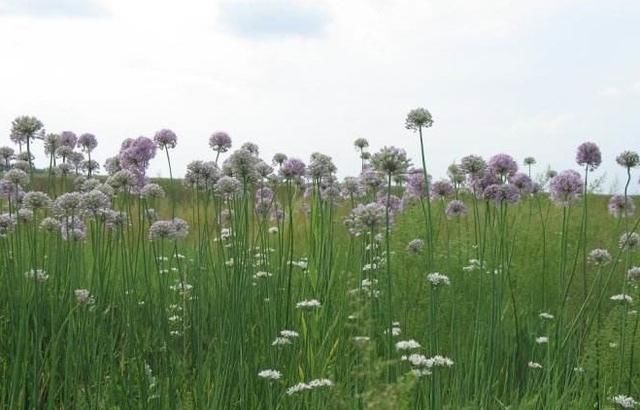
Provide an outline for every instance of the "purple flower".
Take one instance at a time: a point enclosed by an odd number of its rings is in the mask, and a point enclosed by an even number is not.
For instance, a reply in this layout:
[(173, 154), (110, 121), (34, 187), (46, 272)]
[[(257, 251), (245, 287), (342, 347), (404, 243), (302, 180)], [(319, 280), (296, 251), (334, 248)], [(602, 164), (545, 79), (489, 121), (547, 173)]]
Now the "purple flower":
[(433, 183), (431, 187), (431, 191), (430, 194), (433, 199), (444, 199), (450, 196), (454, 193), (454, 189), (450, 182), (445, 180), (440, 180)]
[(154, 141), (159, 149), (163, 150), (168, 149), (172, 149), (176, 147), (177, 143), (177, 136), (172, 130), (168, 129), (162, 129), (156, 133), (154, 137)]
[(487, 187), (484, 192), (484, 196), (486, 200), (492, 201), (498, 204), (503, 203), (511, 204), (516, 203), (520, 200), (520, 193), (517, 187), (511, 184), (495, 184)]
[(518, 188), (521, 193), (524, 194), (532, 193), (533, 189), (533, 184), (531, 178), (527, 174), (521, 173), (517, 173), (509, 178), (509, 182)]
[(582, 166), (586, 166), (592, 171), (596, 169), (600, 165), (602, 160), (601, 153), (599, 147), (595, 143), (589, 142), (585, 142), (578, 147), (576, 158), (577, 164)]
[(637, 152), (631, 151), (624, 151), (616, 157), (616, 162), (620, 165), (626, 168), (634, 168), (640, 164), (640, 157)]
[(132, 139), (128, 139), (124, 141), (121, 147), (119, 158), (120, 166), (124, 169), (131, 171), (137, 178), (137, 186), (140, 187), (144, 186), (146, 170), (151, 159), (155, 157), (157, 148), (154, 142), (149, 138), (141, 136), (134, 140)]
[(445, 212), (448, 218), (457, 218), (465, 216), (467, 213), (467, 208), (465, 204), (459, 200), (451, 200), (447, 205)]
[[(407, 177), (406, 184), (406, 190), (409, 195), (413, 197), (420, 198), (427, 198), (427, 184), (425, 183), (424, 176), (422, 169), (414, 169), (409, 172)], [(431, 176), (429, 176), (429, 181), (430, 183)]]
[(616, 195), (611, 197), (608, 203), (608, 207), (609, 213), (613, 216), (617, 218), (632, 217), (635, 212), (635, 205), (632, 198), (626, 198), (621, 195)]
[(285, 160), (280, 168), (280, 173), (283, 178), (289, 180), (300, 177), (304, 176), (306, 168), (304, 163), (300, 160), (295, 158), (292, 158)]
[(518, 166), (515, 160), (508, 154), (501, 153), (491, 157), (488, 163), (488, 167), (491, 172), (498, 176), (502, 177), (506, 177), (514, 175), (518, 170)]
[[(381, 193), (378, 195), (377, 202), (384, 206), (388, 206), (390, 213), (396, 214), (402, 210), (402, 202), (400, 198), (394, 195), (389, 195), (389, 199), (385, 193)], [(386, 202), (388, 198), (388, 203)]]
[(414, 254), (417, 254), (421, 252), (424, 246), (424, 241), (420, 239), (415, 239), (411, 241), (410, 241), (408, 245), (407, 246), (407, 252)]
[(567, 170), (561, 172), (552, 179), (550, 183), (550, 198), (560, 206), (569, 206), (578, 200), (583, 191), (584, 187), (580, 174), (573, 170)]
[(481, 173), (475, 175), (471, 175), (470, 180), (473, 191), (477, 197), (483, 196), (485, 191), (489, 186), (494, 185), (499, 185), (501, 182), (499, 178), (494, 174), (486, 170)]
[(209, 142), (211, 149), (220, 153), (225, 153), (230, 149), (232, 145), (232, 141), (230, 137), (227, 133), (222, 131), (214, 132), (210, 137)]
[(60, 142), (61, 146), (64, 146), (73, 149), (76, 147), (77, 141), (78, 141), (75, 133), (71, 131), (63, 131), (60, 136)]
[(85, 151), (89, 153), (91, 152), (97, 147), (98, 143), (96, 138), (93, 134), (87, 133), (83, 133), (78, 139), (78, 145)]

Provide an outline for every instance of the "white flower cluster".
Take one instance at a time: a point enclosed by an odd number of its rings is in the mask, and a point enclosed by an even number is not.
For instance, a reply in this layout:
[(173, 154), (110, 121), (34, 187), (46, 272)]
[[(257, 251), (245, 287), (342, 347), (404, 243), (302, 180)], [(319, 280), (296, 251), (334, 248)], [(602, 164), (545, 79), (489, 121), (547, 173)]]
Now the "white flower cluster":
[(633, 302), (633, 298), (630, 296), (626, 294), (619, 294), (610, 297), (610, 300), (615, 301), (626, 302), (631, 303)]
[(549, 342), (549, 338), (545, 336), (539, 336), (541, 337), (537, 337), (535, 340), (537, 344), (547, 344)]
[(481, 262), (477, 259), (470, 259), (469, 261), (469, 265), (462, 268), (463, 272), (469, 273), (470, 272), (476, 271), (481, 269)]
[(270, 277), (272, 277), (272, 273), (268, 272), (260, 271), (255, 274), (254, 274), (253, 278), (257, 280), (260, 279), (266, 279)]
[(621, 395), (617, 395), (612, 398), (613, 402), (622, 408), (629, 409), (633, 409), (636, 405), (640, 404), (631, 397), (629, 396)]
[(314, 299), (310, 299), (312, 300), (304, 300), (296, 304), (296, 308), (300, 310), (315, 310), (321, 308), (321, 304), (318, 300)]
[(532, 369), (542, 369), (543, 367), (542, 365), (536, 362), (531, 361), (528, 363), (528, 367)]
[(399, 322), (393, 322), (392, 325), (391, 329), (386, 329), (384, 332), (385, 335), (389, 334), (390, 331), (393, 337), (394, 336), (398, 336), (402, 333)]
[(401, 341), (397, 342), (395, 346), (397, 351), (412, 350), (419, 349), (421, 346), (418, 342), (412, 339), (411, 340)]
[(543, 312), (539, 314), (539, 317), (544, 320), (553, 320), (554, 318), (555, 317), (551, 314), (549, 313)]
[(445, 275), (438, 273), (431, 273), (427, 275), (427, 281), (431, 283), (432, 286), (437, 287), (441, 285), (450, 285), (450, 279)]
[(453, 366), (454, 362), (449, 358), (439, 355), (429, 358), (421, 354), (412, 354), (408, 356), (402, 356), (402, 361), (408, 361), (413, 366), (412, 373), (418, 377), (427, 376), (432, 374), (432, 369), (438, 367), (449, 368)]
[(299, 336), (298, 332), (291, 330), (282, 330), (281, 332), (280, 330), (280, 335), (272, 342), (272, 346), (281, 346), (288, 345), (293, 343), (293, 339), (298, 338)]
[(288, 388), (286, 393), (291, 396), (292, 395), (306, 391), (313, 390), (321, 388), (331, 387), (335, 384), (329, 379), (315, 379), (307, 383), (299, 383), (295, 385)]
[(44, 282), (48, 280), (49, 279), (49, 275), (44, 270), (40, 269), (31, 269), (30, 271), (26, 272), (25, 273), (25, 277), (36, 281), (37, 282)]
[(271, 369), (266, 369), (268, 370), (263, 370), (258, 373), (258, 377), (269, 380), (279, 380), (282, 376), (281, 372)]

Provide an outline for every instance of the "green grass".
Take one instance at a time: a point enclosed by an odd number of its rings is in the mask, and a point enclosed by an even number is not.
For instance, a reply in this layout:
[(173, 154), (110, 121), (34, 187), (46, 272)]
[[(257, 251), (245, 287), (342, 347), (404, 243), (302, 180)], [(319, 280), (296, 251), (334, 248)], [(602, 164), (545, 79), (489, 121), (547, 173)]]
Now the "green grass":
[[(350, 237), (342, 222), (352, 207), (347, 201), (334, 205), (313, 196), (305, 204), (299, 191), (293, 199), (292, 230), (287, 216), (282, 223), (257, 218), (253, 212), (253, 191), (242, 192), (230, 202), (163, 180), (168, 198), (149, 203), (120, 193), (113, 206), (127, 213), (131, 225), (109, 233), (100, 222), (90, 222), (85, 242), (62, 241), (59, 234), (42, 233), (36, 225), (46, 214), (39, 210), (36, 222), (18, 224), (16, 230), (0, 240), (0, 406), (7, 408), (298, 409), (389, 409), (438, 408), (587, 409), (599, 402), (601, 408), (611, 407), (614, 394), (640, 397), (638, 315), (630, 315), (640, 299), (638, 287), (624, 281), (628, 267), (639, 264), (638, 255), (618, 250), (619, 235), (635, 226), (636, 220), (616, 220), (607, 213), (607, 198), (590, 194), (586, 244), (581, 242), (582, 203), (570, 208), (563, 241), (563, 212), (543, 195), (503, 208), (480, 202), (478, 224), (474, 221), (471, 197), (462, 195), (471, 212), (460, 220), (445, 219), (442, 202), (433, 201), (434, 261), (429, 267), (426, 252), (410, 255), (405, 249), (410, 240), (424, 237), (424, 217), (419, 203), (411, 204), (396, 218), (390, 233), (392, 300), (388, 299), (384, 225), (360, 237)], [(447, 356), (455, 362), (451, 368), (433, 368), (430, 376), (416, 378), (401, 353), (389, 348), (388, 320), (400, 322), (401, 334), (391, 341), (414, 339), (423, 346), (416, 353)], [(171, 218), (174, 199), (177, 215), (189, 222), (192, 231), (185, 240), (149, 242), (144, 208), (155, 208), (163, 219)], [(608, 248), (615, 262), (600, 269), (590, 264), (583, 270), (583, 249)], [(323, 377), (332, 380), (335, 385), (287, 396), (287, 387)], [(232, 225), (236, 235), (225, 241), (220, 238), (219, 210), (233, 209)], [(300, 336), (284, 347), (271, 346), (281, 330), (296, 330)], [(425, 278), (431, 271), (448, 275), (452, 285), (432, 288)], [(37, 177), (31, 189), (61, 193), (61, 181), (49, 185), (45, 177)], [(78, 304), (73, 290), (89, 288), (96, 304)], [(317, 299), (323, 304), (318, 310), (303, 312), (294, 305), (304, 299)], [(28, 280), (24, 272), (43, 268), (50, 277), (46, 282)], [(276, 368), (283, 378), (272, 382), (258, 378), (258, 371)], [(363, 278), (377, 279), (378, 298), (360, 288)], [(623, 291), (635, 299), (630, 306), (608, 299)], [(472, 259), (481, 259), (483, 267), (464, 271)], [(307, 270), (288, 263), (308, 257)], [(252, 278), (259, 270), (273, 274), (267, 279)], [(287, 206), (287, 191), (278, 190), (279, 201)], [(542, 311), (555, 315), (553, 321), (539, 318)], [(355, 336), (369, 336), (369, 342), (355, 343)], [(549, 337), (549, 344), (535, 343), (539, 336)], [(377, 269), (362, 271), (365, 264), (377, 263)], [(528, 367), (529, 361), (542, 364), (541, 370)], [(481, 242), (476, 244), (475, 229), (481, 229)], [(183, 292), (180, 282), (193, 286)], [(277, 225), (278, 234), (266, 232)], [(8, 202), (0, 200), (4, 213)], [(372, 238), (382, 232), (383, 241)]]

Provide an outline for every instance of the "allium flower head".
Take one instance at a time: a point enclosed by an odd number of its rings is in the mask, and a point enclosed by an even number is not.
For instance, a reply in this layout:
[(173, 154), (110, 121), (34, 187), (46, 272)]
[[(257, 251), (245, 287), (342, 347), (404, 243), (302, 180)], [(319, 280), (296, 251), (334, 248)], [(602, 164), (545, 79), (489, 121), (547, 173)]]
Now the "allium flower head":
[(175, 226), (172, 221), (162, 220), (154, 222), (150, 227), (149, 230), (149, 240), (154, 241), (160, 239), (175, 239), (176, 231)]
[(603, 249), (594, 249), (589, 253), (588, 258), (589, 262), (597, 266), (604, 266), (609, 264), (612, 260), (612, 256), (607, 250)]
[(469, 155), (462, 158), (460, 162), (460, 167), (463, 172), (470, 176), (477, 176), (483, 174), (487, 166), (486, 162), (482, 157), (474, 155)]
[(363, 138), (358, 138), (354, 141), (354, 145), (357, 149), (362, 150), (370, 145), (367, 139)]
[(566, 207), (577, 201), (582, 193), (584, 188), (584, 184), (580, 175), (575, 171), (571, 170), (567, 170), (561, 172), (552, 179), (550, 183), (550, 198), (559, 205)]
[(83, 241), (86, 236), (86, 226), (84, 222), (76, 217), (71, 218), (71, 219), (63, 221), (60, 228), (62, 239), (66, 241)]
[(533, 183), (531, 179), (527, 174), (518, 172), (509, 178), (509, 182), (515, 186), (523, 194), (528, 194), (532, 192), (533, 188)]
[(640, 403), (634, 400), (633, 397), (629, 396), (621, 395), (617, 395), (612, 398), (613, 403), (620, 407), (620, 408), (627, 409), (634, 409), (636, 405), (639, 405)]
[(625, 198), (624, 196), (620, 195), (615, 195), (610, 198), (608, 204), (608, 208), (609, 214), (617, 218), (621, 218), (632, 217), (635, 213), (636, 208), (633, 199), (629, 197)]
[(5, 213), (0, 215), (0, 238), (5, 236), (14, 231), (17, 222), (15, 216)]
[(465, 216), (467, 213), (467, 208), (463, 201), (457, 200), (453, 200), (448, 203), (446, 207), (445, 212), (448, 218), (456, 218)]
[(411, 241), (410, 241), (408, 245), (407, 246), (407, 250), (409, 253), (416, 254), (421, 252), (424, 246), (424, 241), (420, 239), (415, 239)]
[(137, 182), (137, 178), (135, 174), (131, 171), (126, 169), (122, 169), (111, 176), (107, 180), (107, 184), (116, 190), (123, 191), (129, 191), (136, 186)]
[(217, 194), (224, 197), (228, 197), (233, 195), (239, 192), (241, 188), (241, 183), (237, 178), (228, 176), (223, 176), (217, 181), (215, 185), (214, 190)]
[(187, 237), (189, 233), (189, 226), (187, 222), (183, 219), (176, 217), (174, 218), (173, 218), (172, 222), (174, 226), (175, 234), (175, 238), (178, 239), (183, 239)]
[(619, 243), (619, 247), (624, 250), (637, 250), (640, 245), (640, 234), (633, 232), (628, 232), (623, 234), (620, 238)]
[(45, 193), (37, 191), (32, 191), (24, 195), (23, 201), (23, 207), (30, 209), (40, 209), (47, 208), (51, 205), (51, 200), (49, 196)]
[(222, 131), (219, 131), (212, 134), (209, 139), (209, 145), (211, 149), (219, 153), (225, 153), (230, 149), (232, 145), (232, 141), (230, 137), (227, 133)]
[(44, 144), (45, 154), (50, 155), (55, 155), (57, 149), (61, 146), (60, 135), (51, 133), (45, 135), (44, 140)]
[(258, 373), (258, 377), (269, 380), (279, 380), (282, 376), (281, 372), (280, 372), (276, 370), (269, 369), (267, 370), (263, 370)]
[(163, 150), (168, 149), (172, 149), (176, 147), (177, 143), (177, 136), (172, 130), (168, 129), (162, 129), (157, 131), (154, 137), (154, 141), (159, 149)]
[(578, 165), (583, 166), (587, 166), (590, 170), (594, 170), (600, 166), (602, 159), (601, 153), (599, 147), (595, 143), (589, 142), (585, 142), (578, 147), (576, 157), (576, 161)]
[(337, 169), (333, 162), (331, 157), (321, 153), (317, 152), (312, 154), (310, 160), (309, 164), (307, 168), (307, 173), (311, 178), (315, 180), (319, 180), (330, 177)]
[(447, 174), (451, 182), (458, 185), (464, 183), (465, 179), (465, 174), (460, 165), (459, 165), (455, 163), (451, 163), (447, 169)]
[(405, 122), (405, 128), (407, 129), (416, 131), (422, 128), (428, 128), (433, 125), (433, 121), (431, 113), (427, 110), (423, 108), (417, 108), (410, 111), (407, 116)]
[(246, 181), (248, 182), (257, 180), (257, 173), (256, 166), (258, 163), (258, 158), (248, 149), (240, 148), (242, 149), (235, 150), (225, 161), (223, 165), (223, 171), (228, 175), (236, 177), (241, 181)]
[(438, 273), (431, 273), (427, 275), (427, 280), (433, 287), (437, 287), (443, 285), (450, 285), (450, 280), (448, 276)]
[(536, 161), (534, 157), (529, 157), (531, 156), (524, 158), (523, 164), (526, 166), (535, 165), (536, 163)]
[(362, 233), (365, 231), (371, 231), (376, 229), (384, 223), (386, 216), (385, 206), (374, 202), (364, 205), (360, 204), (355, 208), (351, 212), (347, 218), (345, 218), (345, 224), (352, 235), (357, 235)]
[(10, 137), (13, 142), (24, 142), (29, 139), (33, 139), (39, 136), (43, 133), (43, 123), (35, 117), (31, 116), (20, 116), (13, 120)]
[(75, 133), (71, 131), (63, 131), (60, 136), (60, 144), (73, 150), (76, 146), (78, 140)]
[(159, 185), (155, 183), (149, 183), (144, 185), (140, 191), (141, 197), (148, 199), (165, 198), (165, 192), (163, 188)]
[(403, 351), (419, 349), (421, 346), (418, 342), (412, 339), (411, 340), (401, 341), (397, 342), (395, 345), (397, 351)]
[(406, 173), (411, 161), (408, 159), (405, 150), (394, 147), (388, 147), (384, 146), (380, 151), (373, 155), (371, 162), (374, 168), (375, 169), (387, 175), (394, 175)]
[(438, 180), (431, 185), (431, 189), (430, 193), (433, 199), (445, 199), (450, 196), (454, 194), (454, 189), (450, 182), (446, 180)]
[(616, 157), (616, 162), (620, 165), (626, 168), (633, 168), (637, 167), (640, 163), (640, 157), (638, 153), (634, 151), (624, 151)]
[(303, 310), (316, 310), (320, 308), (321, 304), (318, 300), (314, 299), (310, 299), (312, 300), (304, 300), (300, 302), (296, 303), (296, 309)]
[(91, 152), (97, 147), (98, 143), (96, 138), (93, 134), (89, 133), (83, 133), (78, 139), (78, 145), (81, 147), (83, 151), (90, 153)]
[(58, 232), (60, 229), (60, 223), (61, 222), (56, 219), (51, 217), (47, 217), (42, 220), (39, 226), (40, 230), (50, 233)]
[(95, 216), (104, 213), (104, 211), (110, 208), (111, 202), (108, 196), (101, 191), (97, 190), (93, 190), (81, 195), (80, 207), (85, 211)]
[(260, 159), (257, 163), (255, 168), (258, 175), (262, 178), (267, 178), (273, 173), (273, 169), (270, 165), (265, 162), (261, 160)]
[(286, 180), (290, 180), (304, 176), (306, 171), (306, 167), (304, 163), (300, 160), (295, 158), (289, 158), (283, 162), (281, 166), (279, 171), (281, 176)]
[(488, 163), (488, 169), (494, 174), (501, 177), (509, 177), (514, 175), (518, 170), (518, 166), (514, 159), (508, 154), (501, 153), (491, 157)]
[(380, 193), (377, 198), (377, 202), (382, 205), (389, 208), (389, 213), (395, 214), (402, 211), (403, 204), (402, 200), (398, 197), (394, 195), (390, 195), (388, 196), (384, 193)]
[(69, 192), (61, 195), (54, 200), (52, 207), (53, 213), (58, 216), (70, 216), (77, 215), (81, 209), (82, 194), (75, 192)]
[(521, 197), (520, 192), (517, 187), (512, 184), (496, 184), (488, 186), (485, 190), (483, 194), (485, 199), (491, 201), (495, 202), (497, 204), (504, 203), (511, 204), (519, 202)]
[(383, 187), (385, 182), (381, 173), (369, 168), (367, 168), (361, 172), (361, 181), (365, 188), (372, 191), (376, 193)]
[(286, 154), (282, 153), (275, 153), (272, 159), (272, 163), (275, 165), (281, 166), (286, 159), (288, 158)]
[(345, 197), (349, 197), (351, 196), (356, 197), (360, 197), (363, 193), (363, 187), (359, 178), (353, 177), (345, 177), (345, 178), (342, 184), (342, 195)]
[(21, 170), (17, 169), (9, 169), (4, 175), (3, 179), (15, 185), (24, 186), (28, 184), (30, 180), (29, 175), (25, 172)]
[(6, 162), (14, 158), (15, 152), (13, 148), (5, 146), (1, 147), (0, 148), (0, 159), (4, 160)]
[(632, 266), (627, 272), (627, 279), (635, 282), (640, 281), (640, 267), (638, 266)]

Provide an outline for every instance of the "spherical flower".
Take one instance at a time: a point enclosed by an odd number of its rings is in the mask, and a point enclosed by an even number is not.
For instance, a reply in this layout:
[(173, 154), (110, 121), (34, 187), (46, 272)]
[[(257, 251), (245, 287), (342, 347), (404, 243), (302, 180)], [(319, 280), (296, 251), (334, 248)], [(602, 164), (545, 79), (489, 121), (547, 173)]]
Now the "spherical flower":
[(256, 165), (255, 168), (258, 175), (262, 178), (267, 178), (272, 174), (273, 170), (273, 169), (270, 165), (265, 162), (261, 160), (259, 160)]
[(64, 176), (68, 175), (73, 171), (73, 167), (71, 164), (67, 163), (59, 163), (54, 171), (57, 175), (61, 175)]
[(620, 165), (626, 168), (634, 168), (640, 164), (640, 157), (638, 153), (634, 151), (624, 151), (616, 157), (616, 162)]
[(109, 197), (102, 192), (98, 190), (93, 190), (86, 193), (81, 196), (80, 207), (85, 211), (89, 213), (94, 216), (104, 213), (105, 210), (110, 208), (111, 204)]
[(363, 170), (361, 174), (361, 182), (365, 188), (376, 193), (384, 186), (385, 182), (381, 173), (372, 169), (366, 168), (368, 169)]
[(464, 183), (465, 179), (465, 174), (460, 165), (459, 165), (455, 163), (451, 163), (447, 169), (447, 174), (450, 180), (453, 184), (459, 185)]
[(42, 192), (36, 191), (32, 191), (25, 194), (23, 198), (23, 206), (28, 209), (40, 209), (47, 208), (51, 205), (51, 200), (47, 194)]
[(635, 213), (636, 208), (633, 199), (629, 197), (625, 198), (624, 196), (620, 195), (615, 195), (610, 198), (608, 204), (608, 208), (609, 214), (617, 218), (621, 218), (632, 217)]
[(275, 165), (281, 166), (287, 159), (288, 158), (286, 154), (282, 153), (275, 153), (272, 159), (272, 163)]
[(441, 285), (450, 285), (450, 280), (448, 276), (438, 273), (431, 273), (427, 275), (427, 280), (433, 287), (437, 287)]
[(355, 177), (345, 177), (345, 178), (342, 184), (342, 195), (345, 197), (360, 197), (363, 193), (363, 188), (360, 179)]
[(97, 147), (98, 143), (96, 138), (93, 134), (87, 133), (83, 133), (78, 139), (78, 144), (82, 149), (84, 151), (89, 153), (91, 152)]
[(189, 226), (187, 222), (183, 219), (175, 217), (172, 222), (174, 226), (175, 236), (176, 239), (183, 239), (187, 237), (189, 233)]
[(494, 174), (501, 177), (506, 177), (513, 176), (518, 170), (518, 166), (515, 160), (508, 154), (501, 153), (491, 157), (488, 163), (488, 169)]
[(604, 266), (609, 264), (612, 260), (612, 256), (607, 250), (603, 249), (595, 249), (590, 252), (588, 256), (588, 260), (593, 264), (597, 266)]
[(57, 232), (60, 230), (60, 221), (56, 219), (51, 217), (47, 217), (42, 220), (39, 227), (42, 231), (50, 233)]
[(527, 194), (532, 193), (533, 189), (533, 183), (531, 179), (527, 174), (523, 173), (517, 173), (509, 178), (509, 182), (515, 186), (523, 194)]
[(619, 247), (624, 250), (637, 250), (640, 245), (640, 235), (635, 232), (628, 232), (623, 234), (620, 238), (619, 243)]
[(387, 175), (394, 175), (406, 173), (410, 163), (404, 150), (394, 147), (387, 147), (385, 146), (377, 153), (373, 155), (371, 162), (374, 168), (375, 169)]
[(14, 231), (17, 222), (15, 216), (5, 213), (0, 215), (0, 237), (3, 237), (10, 233)]
[(572, 170), (567, 170), (561, 172), (552, 179), (550, 183), (550, 196), (553, 201), (560, 206), (569, 206), (578, 200), (584, 189), (584, 184), (580, 175), (576, 172)]
[(470, 184), (475, 196), (479, 198), (483, 198), (485, 190), (490, 186), (495, 185), (500, 185), (501, 181), (497, 176), (488, 170), (486, 170), (478, 174), (470, 175)]
[(470, 176), (477, 176), (483, 174), (487, 166), (486, 162), (482, 157), (474, 155), (469, 155), (462, 158), (460, 162), (460, 167), (463, 172)]
[(78, 304), (83, 305), (93, 305), (95, 302), (95, 300), (88, 289), (77, 289), (75, 290), (74, 291), (74, 295)]
[(445, 199), (450, 196), (454, 194), (454, 189), (450, 182), (445, 180), (440, 180), (435, 182), (431, 185), (431, 189), (430, 194), (433, 199)]
[(159, 184), (153, 183), (149, 183), (144, 185), (140, 191), (141, 198), (149, 199), (164, 198), (165, 196), (165, 192), (163, 188)]
[(326, 178), (330, 178), (337, 169), (333, 162), (331, 157), (321, 153), (316, 152), (311, 155), (309, 164), (307, 168), (307, 174), (314, 180), (318, 181)]
[(588, 167), (588, 169), (593, 171), (601, 164), (602, 158), (601, 153), (599, 147), (595, 143), (589, 142), (585, 142), (578, 147), (576, 157), (576, 161), (578, 165)]
[(433, 125), (433, 121), (432, 116), (429, 111), (423, 108), (417, 108), (410, 111), (407, 116), (405, 122), (405, 128), (407, 129), (416, 131), (422, 128), (428, 128)]
[(13, 159), (15, 154), (15, 150), (11, 147), (3, 146), (4, 147), (0, 147), (0, 159), (4, 160), (7, 164), (9, 160)]
[(634, 409), (636, 405), (640, 404), (636, 401), (630, 396), (621, 395), (617, 395), (612, 398), (613, 403), (624, 409)]
[[(417, 198), (427, 198), (427, 183), (425, 182), (423, 170), (417, 169), (411, 172), (407, 175), (406, 186), (406, 192), (409, 196)], [(430, 182), (431, 177), (428, 175), (428, 182)]]
[(503, 203), (512, 204), (519, 202), (521, 197), (520, 192), (513, 184), (495, 184), (487, 187), (484, 192), (484, 199), (495, 202), (497, 204)]
[(633, 281), (640, 281), (640, 267), (638, 266), (632, 266), (627, 272), (627, 276), (628, 280)]
[(177, 136), (172, 130), (168, 129), (162, 129), (157, 131), (154, 137), (154, 141), (159, 149), (163, 150), (168, 149), (172, 149), (176, 147), (177, 143)]
[(446, 207), (445, 212), (448, 218), (456, 218), (465, 216), (467, 213), (467, 208), (463, 201), (457, 200), (453, 200), (448, 203)]
[(176, 228), (172, 221), (162, 220), (154, 222), (150, 227), (149, 230), (149, 240), (154, 241), (160, 239), (175, 239), (176, 232)]
[(416, 254), (421, 252), (424, 246), (424, 241), (420, 239), (415, 239), (411, 241), (410, 241), (408, 245), (407, 246), (407, 250), (409, 253)]
[(306, 171), (306, 167), (304, 163), (300, 160), (295, 158), (289, 158), (283, 162), (279, 170), (280, 174), (284, 179), (289, 180), (300, 177), (304, 176)]
[(129, 191), (136, 186), (137, 182), (137, 178), (135, 174), (131, 171), (127, 169), (123, 169), (118, 171), (107, 179), (107, 184), (116, 190), (121, 191)]
[(529, 157), (525, 157), (525, 158), (523, 162), (524, 165), (527, 166), (535, 165), (536, 163), (536, 159), (533, 157)]
[(382, 205), (389, 208), (389, 213), (395, 214), (401, 211), (403, 205), (402, 200), (398, 197), (394, 195), (390, 195), (388, 196), (384, 193), (380, 193), (377, 198), (377, 202)]
[(237, 178), (228, 176), (222, 176), (216, 183), (214, 187), (214, 191), (219, 195), (224, 197), (228, 197), (233, 195), (239, 192), (241, 188), (241, 183)]
[(76, 146), (78, 140), (75, 133), (71, 131), (63, 131), (60, 136), (60, 144), (73, 150)]
[(15, 185), (24, 186), (28, 184), (30, 180), (29, 175), (25, 172), (21, 170), (17, 169), (11, 169), (4, 173), (3, 179)]
[(62, 239), (66, 241), (83, 241), (86, 236), (86, 226), (83, 221), (75, 217), (69, 219), (62, 222), (60, 227)]
[(376, 203), (371, 203), (364, 205), (360, 204), (355, 208), (351, 212), (347, 218), (345, 218), (345, 224), (352, 235), (357, 235), (362, 233), (365, 231), (372, 231), (379, 227), (384, 223), (386, 216), (386, 209), (383, 205)]
[(115, 157), (111, 157), (106, 159), (104, 163), (104, 168), (108, 174), (109, 175), (113, 175), (122, 169), (120, 165), (119, 157), (117, 156)]
[(209, 145), (211, 149), (219, 153), (225, 153), (230, 149), (232, 145), (232, 141), (230, 137), (227, 133), (222, 131), (219, 131), (214, 133), (210, 136)]
[(77, 215), (81, 209), (82, 198), (82, 194), (75, 192), (71, 192), (67, 193), (64, 193), (54, 200), (52, 207), (53, 213), (58, 216), (70, 216)]

